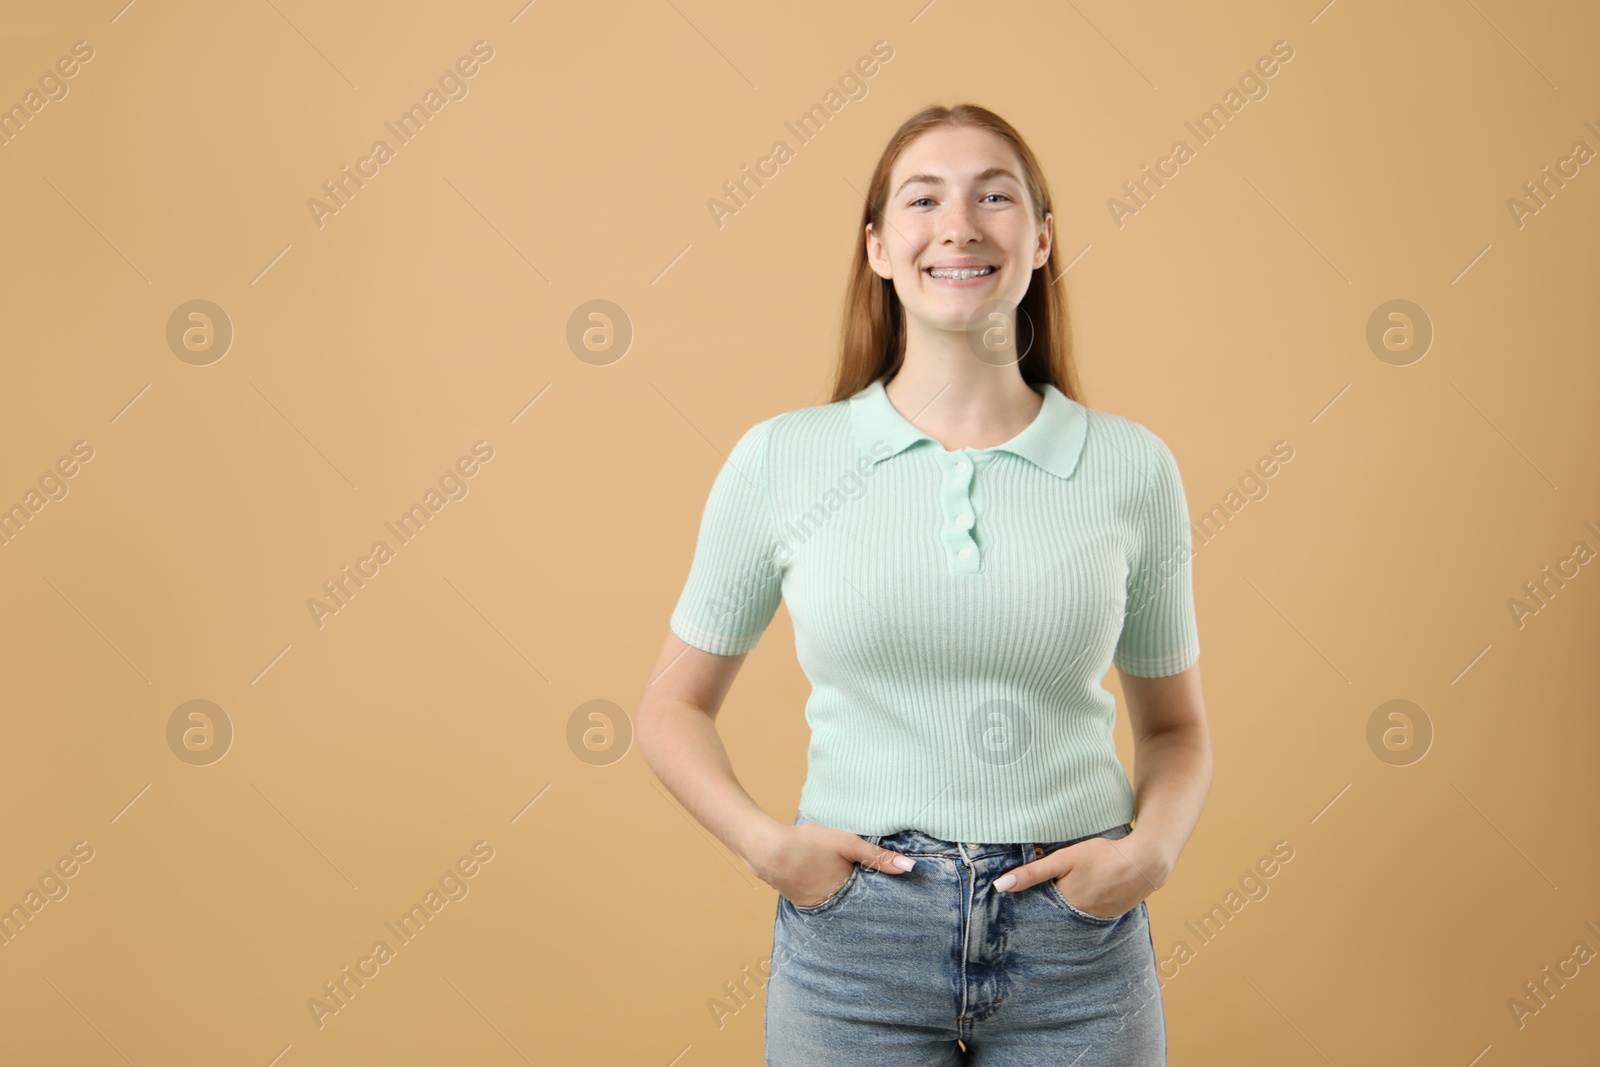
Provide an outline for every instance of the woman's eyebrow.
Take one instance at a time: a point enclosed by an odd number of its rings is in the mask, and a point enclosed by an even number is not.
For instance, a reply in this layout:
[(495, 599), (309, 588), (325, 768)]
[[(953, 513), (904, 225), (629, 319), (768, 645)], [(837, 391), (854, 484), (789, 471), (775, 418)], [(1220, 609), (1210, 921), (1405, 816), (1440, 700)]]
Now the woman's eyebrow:
[[(1020, 185), (1020, 180), (1008, 168), (996, 166), (987, 169), (974, 176), (974, 183), (980, 183), (996, 178), (1007, 178)], [(943, 185), (945, 180), (937, 175), (921, 174), (908, 176), (896, 191), (896, 195), (908, 185), (920, 183), (924, 184)]]

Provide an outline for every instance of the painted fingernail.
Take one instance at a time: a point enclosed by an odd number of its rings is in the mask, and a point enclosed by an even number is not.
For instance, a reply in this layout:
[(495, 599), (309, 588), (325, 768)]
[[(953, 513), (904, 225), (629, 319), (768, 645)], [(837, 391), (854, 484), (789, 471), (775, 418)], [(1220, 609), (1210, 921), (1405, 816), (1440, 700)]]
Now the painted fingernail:
[(915, 865), (915, 860), (904, 856), (896, 856), (892, 862), (895, 867), (903, 871), (909, 871), (913, 869)]
[(994, 888), (999, 891), (1004, 891), (1008, 890), (1015, 884), (1017, 880), (1014, 873), (1007, 873), (994, 882)]

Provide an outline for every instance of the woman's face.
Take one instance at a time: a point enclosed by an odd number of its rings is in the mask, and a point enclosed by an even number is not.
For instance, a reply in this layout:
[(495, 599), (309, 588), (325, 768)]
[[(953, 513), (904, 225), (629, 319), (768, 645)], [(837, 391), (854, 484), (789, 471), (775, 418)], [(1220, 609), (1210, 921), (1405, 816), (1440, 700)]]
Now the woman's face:
[[(881, 234), (867, 228), (868, 263), (878, 275), (891, 280), (908, 316), (930, 328), (944, 330), (981, 330), (991, 325), (986, 314), (997, 300), (1018, 305), (1027, 291), (1033, 270), (1047, 262), (1053, 230), (1051, 215), (1037, 221), (1022, 180), (1022, 167), (1007, 141), (986, 130), (972, 127), (939, 127), (921, 134), (905, 148), (891, 170), (885, 222)], [(951, 267), (991, 268), (988, 273), (968, 278), (935, 276), (934, 269)]]

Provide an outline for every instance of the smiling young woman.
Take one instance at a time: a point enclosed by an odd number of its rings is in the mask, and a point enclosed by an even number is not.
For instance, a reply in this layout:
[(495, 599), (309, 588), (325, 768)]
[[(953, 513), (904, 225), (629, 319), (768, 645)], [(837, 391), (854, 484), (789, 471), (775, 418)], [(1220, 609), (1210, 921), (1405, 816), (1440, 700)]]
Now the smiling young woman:
[[(1212, 770), (1200, 682), (1186, 502), (1176, 461), (1162, 440), (1138, 422), (1085, 407), (1073, 376), (1064, 303), (1057, 291), (1050, 194), (1034, 155), (1011, 126), (983, 107), (923, 109), (890, 138), (871, 180), (850, 279), (833, 401), (776, 415), (746, 430), (712, 485), (688, 577), (638, 717), (640, 751), (669, 790), (779, 894), (766, 1011), (767, 1064), (876, 1063), (956, 1064), (979, 1049), (985, 1064), (1073, 1063), (1080, 1067), (1164, 1064), (1166, 1034), (1146, 897), (1165, 883), (1200, 817)], [(714, 720), (747, 652), (759, 641), (781, 600), (789, 607), (799, 661), (812, 685), (807, 779), (792, 826), (768, 816), (736, 781)], [(1115, 698), (1101, 683), (1110, 665), (1118, 667), (1135, 743), (1135, 784), (1130, 785), (1114, 746)]]

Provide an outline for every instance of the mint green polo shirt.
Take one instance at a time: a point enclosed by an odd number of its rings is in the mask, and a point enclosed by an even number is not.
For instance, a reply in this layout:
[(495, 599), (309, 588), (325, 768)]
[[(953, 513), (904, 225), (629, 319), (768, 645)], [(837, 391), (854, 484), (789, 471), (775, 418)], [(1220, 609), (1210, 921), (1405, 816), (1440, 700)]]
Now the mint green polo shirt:
[(738, 655), (756, 646), (782, 600), (792, 621), (798, 662), (813, 687), (804, 709), (812, 733), (799, 811), (809, 820), (869, 837), (913, 828), (945, 840), (976, 843), (1052, 842), (1080, 837), (1131, 821), (1134, 791), (1114, 747), (1115, 698), (1101, 683), (1113, 663), (1128, 674), (1150, 677), (1179, 673), (1199, 658), (1186, 501), (1175, 457), (1161, 439), (1138, 422), (1085, 407), (1048, 384), (1032, 386), (1044, 399), (1036, 420), (1010, 441), (990, 448), (947, 450), (894, 409), (879, 379), (849, 399), (778, 414), (754, 425), (739, 439), (710, 487), (691, 566), (669, 627), (688, 644), (717, 655)]

